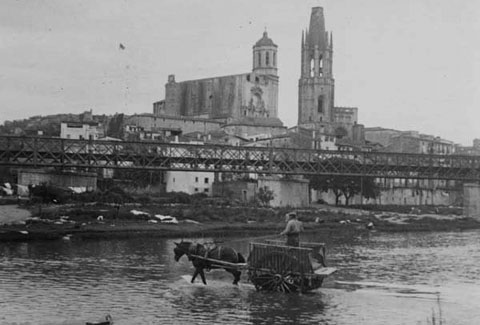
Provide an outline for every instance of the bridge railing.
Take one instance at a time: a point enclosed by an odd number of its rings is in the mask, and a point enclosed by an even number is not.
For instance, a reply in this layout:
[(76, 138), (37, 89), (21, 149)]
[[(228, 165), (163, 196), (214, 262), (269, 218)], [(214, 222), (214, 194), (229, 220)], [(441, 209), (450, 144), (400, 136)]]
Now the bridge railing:
[(368, 152), (338, 151), (283, 148), (189, 144), (160, 142), (81, 140), (41, 137), (0, 136), (0, 165), (24, 167), (96, 168), (117, 168), (163, 170), (184, 170), (274, 174), (334, 174), (396, 178), (409, 178), (456, 179), (466, 181), (480, 181), (480, 156), (470, 156)]

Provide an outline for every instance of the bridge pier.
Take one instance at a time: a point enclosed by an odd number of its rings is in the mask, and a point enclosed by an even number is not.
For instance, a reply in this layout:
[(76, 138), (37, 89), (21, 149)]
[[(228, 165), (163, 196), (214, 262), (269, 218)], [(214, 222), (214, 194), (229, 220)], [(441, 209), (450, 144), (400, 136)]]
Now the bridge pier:
[(480, 219), (480, 184), (474, 183), (464, 183), (464, 198), (463, 202), (464, 208), (464, 214), (469, 217)]

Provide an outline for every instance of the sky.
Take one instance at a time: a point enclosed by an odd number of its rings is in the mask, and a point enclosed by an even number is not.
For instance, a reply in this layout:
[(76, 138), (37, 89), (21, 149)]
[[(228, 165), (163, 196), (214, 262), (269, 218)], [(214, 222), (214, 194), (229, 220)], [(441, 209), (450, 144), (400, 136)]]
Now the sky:
[(312, 6), (324, 7), (326, 29), (333, 32), (334, 54), (335, 102), (336, 106), (359, 107), (358, 122), (368, 127), (381, 127), (402, 130), (414, 130), (470, 146), (474, 138), (480, 138), (480, 45), (480, 1), (472, 0), (257, 0), (0, 0), (0, 121), (22, 119), (32, 116), (65, 113), (77, 114), (92, 109), (94, 114), (135, 113), (152, 112), (152, 103), (164, 98), (168, 74), (175, 74), (177, 81), (250, 72), (252, 68), (252, 47), (266, 28), (269, 35), (278, 46), (279, 102), (279, 117), (287, 127), (297, 124), (301, 32), (308, 26)]

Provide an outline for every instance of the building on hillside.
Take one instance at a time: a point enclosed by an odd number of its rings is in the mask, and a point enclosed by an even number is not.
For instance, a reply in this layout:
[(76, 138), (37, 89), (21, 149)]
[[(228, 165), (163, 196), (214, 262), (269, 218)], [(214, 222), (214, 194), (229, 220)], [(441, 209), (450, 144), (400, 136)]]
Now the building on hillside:
[(309, 29), (302, 33), (301, 48), (301, 75), (299, 81), (298, 125), (302, 127), (319, 131), (320, 133), (332, 135), (338, 138), (352, 138), (353, 127), (358, 121), (358, 108), (352, 107), (335, 107), (335, 81), (333, 75), (333, 35), (325, 30), (325, 21), (322, 7), (313, 7), (311, 13)]
[(377, 127), (372, 128), (365, 128), (365, 139), (371, 143), (381, 144), (383, 148), (381, 151), (390, 152), (408, 153), (429, 154), (443, 154), (447, 155), (455, 153), (456, 145), (451, 141), (443, 139), (437, 136), (422, 134), (417, 131), (402, 131)]
[(403, 132), (402, 131), (391, 129), (384, 128), (380, 127), (368, 127), (364, 129), (365, 136), (365, 140), (370, 142), (373, 143), (377, 143), (385, 147), (389, 146), (392, 142), (392, 138), (397, 136), (401, 134)]
[(161, 100), (154, 103), (153, 104), (153, 114), (156, 115), (165, 115), (165, 100)]
[(471, 146), (467, 146), (455, 145), (455, 154), (458, 155), (480, 155), (480, 139), (474, 139), (473, 141), (473, 145)]
[(158, 133), (159, 135), (167, 137), (173, 135), (179, 135), (183, 133), (200, 132), (206, 134), (210, 132), (219, 130), (224, 123), (220, 121), (216, 120), (192, 117), (168, 116), (165, 115), (159, 116), (152, 114), (135, 114), (125, 119), (125, 132), (128, 133)]
[(217, 122), (212, 128), (198, 129), (187, 128), (181, 125), (182, 133), (199, 132), (206, 134), (222, 127), (226, 133), (244, 138), (253, 135), (267, 133), (274, 135), (287, 131), (278, 117), (278, 92), (279, 78), (277, 72), (277, 45), (269, 38), (265, 30), (261, 39), (254, 44), (252, 51), (253, 56), (252, 71), (247, 73), (176, 82), (174, 75), (170, 75), (165, 86), (165, 99), (154, 103), (154, 115), (159, 118), (164, 116), (182, 118), (187, 118), (193, 120), (200, 119)]
[(64, 121), (66, 122), (61, 122), (60, 137), (67, 139), (83, 139), (96, 140), (104, 135), (103, 129), (99, 123), (95, 122), (82, 122)]
[(283, 124), (278, 118), (265, 118), (259, 117), (255, 118), (251, 117), (244, 117), (240, 118), (234, 119), (229, 119), (226, 124), (223, 125), (222, 128), (225, 132), (232, 135), (236, 135), (243, 138), (254, 138), (260, 135), (268, 134), (269, 136), (273, 136), (282, 134), (286, 133), (287, 129)]
[(189, 194), (197, 194), (202, 193), (211, 196), (212, 190), (211, 190), (214, 179), (214, 172), (195, 172), (173, 171), (169, 171), (165, 173), (166, 192), (183, 192)]
[(453, 154), (455, 150), (455, 144), (451, 141), (428, 135), (413, 133), (403, 133), (397, 136), (392, 137), (390, 145), (386, 147), (386, 151), (393, 152), (411, 153), (428, 154), (439, 154), (446, 155)]

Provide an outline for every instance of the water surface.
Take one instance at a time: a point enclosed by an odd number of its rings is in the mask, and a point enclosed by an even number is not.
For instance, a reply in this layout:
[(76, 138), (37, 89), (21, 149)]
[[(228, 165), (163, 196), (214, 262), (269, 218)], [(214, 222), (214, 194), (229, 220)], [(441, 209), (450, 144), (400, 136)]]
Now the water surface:
[[(0, 324), (22, 323), (27, 324), (81, 324), (86, 321), (96, 321), (107, 314), (112, 314), (116, 324), (347, 324), (426, 324), (433, 312), (437, 318), (440, 313), (446, 324), (480, 324), (480, 266), (480, 231), (462, 232), (382, 234), (373, 233), (353, 238), (318, 238), (312, 235), (308, 240), (328, 242), (329, 265), (337, 267), (339, 271), (325, 281), (323, 288), (310, 294), (293, 294), (259, 293), (242, 277), (243, 283), (238, 287), (231, 285), (232, 277), (227, 272), (215, 271), (207, 274), (208, 287), (199, 283), (191, 285), (188, 281), (193, 269), (184, 257), (178, 264), (173, 259), (173, 240), (149, 238), (110, 240), (83, 240), (79, 239), (17, 243), (3, 243), (0, 247)], [(232, 246), (248, 256), (248, 239), (235, 238), (223, 244)], [(199, 240), (210, 241), (211, 237)]]

